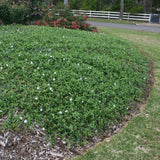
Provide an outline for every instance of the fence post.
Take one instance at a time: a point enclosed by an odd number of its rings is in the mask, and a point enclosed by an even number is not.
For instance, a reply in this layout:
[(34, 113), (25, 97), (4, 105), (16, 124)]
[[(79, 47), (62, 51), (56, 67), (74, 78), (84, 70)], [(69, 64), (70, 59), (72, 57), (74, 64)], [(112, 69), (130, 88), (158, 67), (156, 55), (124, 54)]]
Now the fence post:
[(108, 10), (108, 19), (110, 19), (110, 12)]
[(151, 21), (152, 13), (151, 15), (150, 13), (149, 18), (149, 24)]
[(92, 13), (90, 9), (90, 19), (92, 17)]
[(130, 14), (129, 12), (128, 15), (128, 19), (129, 21)]

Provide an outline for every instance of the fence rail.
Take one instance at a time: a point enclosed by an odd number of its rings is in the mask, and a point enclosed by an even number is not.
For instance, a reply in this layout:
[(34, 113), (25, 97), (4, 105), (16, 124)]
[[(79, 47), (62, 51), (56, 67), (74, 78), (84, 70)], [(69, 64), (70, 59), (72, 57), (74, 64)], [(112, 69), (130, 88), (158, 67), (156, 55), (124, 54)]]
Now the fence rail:
[[(98, 18), (113, 19), (119, 19), (120, 12), (103, 11), (95, 11), (79, 10), (72, 10), (72, 13), (76, 14), (74, 15), (78, 14), (83, 15), (87, 15), (91, 18)], [(126, 20), (142, 21), (146, 22), (150, 22), (150, 20), (151, 14), (136, 13), (134, 14), (124, 12), (123, 15), (123, 19)]]

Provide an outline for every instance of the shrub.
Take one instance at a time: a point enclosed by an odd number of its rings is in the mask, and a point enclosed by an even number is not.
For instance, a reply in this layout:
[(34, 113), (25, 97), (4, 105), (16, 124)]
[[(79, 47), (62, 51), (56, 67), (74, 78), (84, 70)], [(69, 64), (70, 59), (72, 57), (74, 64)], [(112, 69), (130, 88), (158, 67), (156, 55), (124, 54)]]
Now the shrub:
[(141, 6), (136, 7), (138, 6), (136, 6), (132, 8), (127, 12), (132, 13), (143, 13), (143, 7)]
[(12, 23), (12, 20), (11, 9), (8, 3), (4, 1), (0, 3), (0, 18), (4, 24), (8, 24)]

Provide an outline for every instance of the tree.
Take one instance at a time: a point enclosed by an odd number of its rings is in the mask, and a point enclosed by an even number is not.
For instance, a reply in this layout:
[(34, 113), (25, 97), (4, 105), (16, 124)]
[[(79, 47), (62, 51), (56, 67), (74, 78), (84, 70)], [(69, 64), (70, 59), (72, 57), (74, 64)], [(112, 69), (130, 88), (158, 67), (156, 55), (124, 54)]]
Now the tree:
[(123, 18), (124, 6), (124, 0), (121, 0), (120, 3), (120, 15), (119, 19), (122, 20)]
[(68, 0), (64, 0), (64, 6), (66, 10), (68, 7)]

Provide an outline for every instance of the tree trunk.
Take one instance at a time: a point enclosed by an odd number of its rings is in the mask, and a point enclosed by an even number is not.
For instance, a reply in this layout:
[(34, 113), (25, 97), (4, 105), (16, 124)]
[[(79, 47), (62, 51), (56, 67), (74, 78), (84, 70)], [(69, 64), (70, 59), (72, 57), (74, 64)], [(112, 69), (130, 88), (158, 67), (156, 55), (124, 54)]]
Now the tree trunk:
[(123, 18), (124, 6), (124, 0), (121, 0), (120, 5), (120, 15), (119, 19), (122, 20)]
[(66, 10), (68, 7), (68, 0), (64, 0), (64, 6)]

